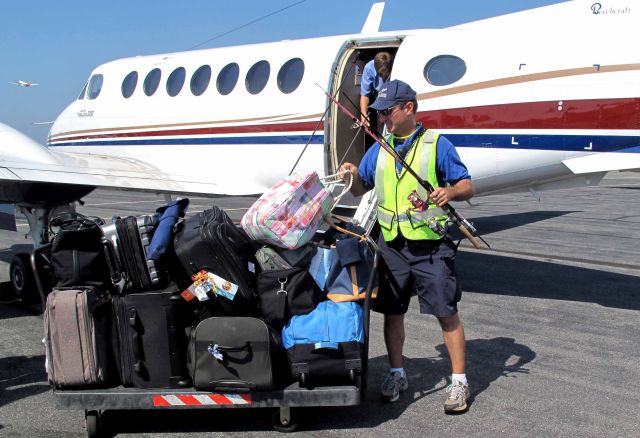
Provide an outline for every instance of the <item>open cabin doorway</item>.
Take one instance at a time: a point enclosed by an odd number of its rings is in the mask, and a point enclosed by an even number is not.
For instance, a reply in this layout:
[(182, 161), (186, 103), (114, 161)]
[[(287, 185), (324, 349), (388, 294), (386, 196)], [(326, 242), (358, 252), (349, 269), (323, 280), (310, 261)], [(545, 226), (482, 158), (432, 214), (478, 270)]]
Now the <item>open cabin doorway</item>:
[[(336, 71), (331, 88), (331, 93), (336, 96), (338, 101), (359, 118), (360, 82), (365, 65), (380, 51), (388, 51), (394, 56), (403, 39), (395, 38), (393, 40), (377, 41), (368, 40), (364, 42), (352, 41), (344, 47), (337, 60)], [(354, 124), (353, 120), (342, 112), (336, 105), (332, 103), (329, 115), (329, 126), (327, 130), (329, 137), (329, 165), (330, 173), (335, 173), (341, 164), (345, 162), (350, 162), (358, 165), (367, 150), (375, 141), (361, 128)]]

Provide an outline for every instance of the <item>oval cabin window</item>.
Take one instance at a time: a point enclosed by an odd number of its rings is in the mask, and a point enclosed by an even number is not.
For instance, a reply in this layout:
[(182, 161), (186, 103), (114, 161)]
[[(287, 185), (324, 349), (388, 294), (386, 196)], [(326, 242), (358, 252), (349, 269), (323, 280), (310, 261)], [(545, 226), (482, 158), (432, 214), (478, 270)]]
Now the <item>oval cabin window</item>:
[(263, 90), (267, 83), (269, 78), (270, 72), (270, 66), (268, 62), (263, 60), (254, 64), (249, 70), (247, 74), (245, 83), (247, 91), (252, 94), (258, 94)]
[(437, 86), (444, 86), (452, 84), (461, 79), (466, 74), (466, 64), (461, 58), (451, 55), (440, 55), (433, 58), (426, 63), (423, 73), (426, 80), (431, 84)]
[(285, 63), (281, 68), (278, 74), (277, 81), (278, 87), (282, 92), (287, 94), (293, 92), (299, 85), (303, 77), (305, 68), (304, 63), (301, 58), (293, 58)]
[(122, 83), (121, 90), (123, 97), (127, 98), (131, 97), (134, 92), (136, 88), (138, 79), (138, 75), (137, 71), (132, 71), (125, 77)]
[(153, 95), (156, 91), (159, 85), (161, 77), (161, 72), (159, 68), (155, 68), (148, 73), (144, 81), (143, 87), (144, 93), (148, 96)]
[(87, 93), (87, 98), (91, 100), (96, 99), (100, 94), (103, 83), (103, 74), (97, 74), (92, 76), (89, 82), (89, 85)]
[(203, 65), (196, 70), (193, 75), (191, 79), (190, 86), (192, 94), (196, 96), (200, 96), (205, 92), (208, 87), (210, 81), (211, 75), (211, 69), (209, 65)]
[(185, 67), (178, 67), (170, 74), (167, 80), (166, 89), (169, 96), (174, 97), (179, 94), (183, 87), (186, 75)]
[(237, 63), (230, 63), (221, 70), (218, 76), (217, 81), (217, 88), (220, 94), (224, 95), (228, 95), (235, 87), (237, 83), (239, 76), (239, 67)]

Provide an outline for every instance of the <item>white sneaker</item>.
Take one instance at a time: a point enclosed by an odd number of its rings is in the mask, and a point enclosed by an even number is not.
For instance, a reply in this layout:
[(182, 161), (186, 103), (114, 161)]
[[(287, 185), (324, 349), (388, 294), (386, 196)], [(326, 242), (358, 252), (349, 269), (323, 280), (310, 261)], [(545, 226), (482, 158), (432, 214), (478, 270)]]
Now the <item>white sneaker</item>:
[(470, 393), (469, 386), (462, 383), (456, 380), (454, 380), (446, 389), (447, 397), (444, 403), (444, 409), (445, 413), (458, 413), (466, 411), (468, 407), (467, 402), (470, 397)]

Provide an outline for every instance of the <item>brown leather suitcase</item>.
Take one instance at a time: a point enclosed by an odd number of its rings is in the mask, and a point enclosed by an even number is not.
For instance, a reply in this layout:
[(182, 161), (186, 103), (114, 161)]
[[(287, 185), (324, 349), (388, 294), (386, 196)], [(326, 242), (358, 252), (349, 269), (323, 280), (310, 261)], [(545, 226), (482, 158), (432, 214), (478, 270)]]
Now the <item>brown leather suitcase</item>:
[(44, 315), (45, 337), (48, 379), (53, 386), (60, 387), (98, 385), (106, 383), (109, 377), (110, 360), (109, 327), (109, 317), (110, 313), (109, 298), (92, 287), (76, 287), (78, 288), (54, 289), (47, 297), (47, 303)]

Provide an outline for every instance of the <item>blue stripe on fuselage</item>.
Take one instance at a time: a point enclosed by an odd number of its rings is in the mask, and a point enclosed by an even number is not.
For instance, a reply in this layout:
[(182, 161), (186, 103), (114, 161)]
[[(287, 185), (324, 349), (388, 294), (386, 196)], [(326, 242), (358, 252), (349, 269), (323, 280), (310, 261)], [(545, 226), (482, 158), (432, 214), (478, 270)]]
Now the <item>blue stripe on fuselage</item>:
[(608, 152), (612, 151), (625, 152), (639, 152), (640, 136), (613, 136), (591, 135), (546, 135), (516, 134), (510, 135), (464, 134), (444, 133), (441, 133), (457, 147), (471, 147), (509, 149), (519, 149), (565, 151), (581, 151)]
[[(640, 152), (640, 136), (569, 135), (503, 134), (459, 134), (442, 132), (458, 148), (468, 147), (481, 148), (518, 149), (565, 151), (586, 151), (603, 152), (607, 151), (630, 152)], [(318, 144), (324, 143), (324, 135), (293, 135), (289, 136), (255, 136), (233, 137), (214, 137), (196, 138), (192, 137), (120, 140), (115, 138), (96, 140), (88, 140), (73, 142), (52, 143), (51, 146), (115, 146), (148, 145), (224, 145), (257, 144)]]

